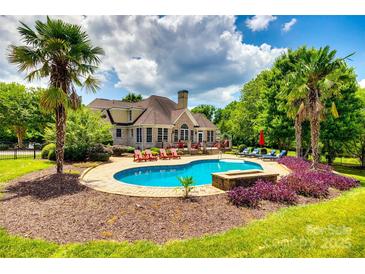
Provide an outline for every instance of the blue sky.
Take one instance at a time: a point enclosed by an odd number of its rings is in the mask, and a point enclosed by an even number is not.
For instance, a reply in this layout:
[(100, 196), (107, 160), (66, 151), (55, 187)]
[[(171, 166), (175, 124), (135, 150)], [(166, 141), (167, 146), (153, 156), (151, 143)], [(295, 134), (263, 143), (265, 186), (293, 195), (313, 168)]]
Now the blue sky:
[[(288, 48), (294, 49), (302, 45), (317, 47), (328, 45), (338, 51), (338, 56), (343, 57), (355, 51), (348, 64), (354, 66), (360, 83), (365, 85), (365, 22), (365, 16), (268, 16), (96, 16), (58, 16), (63, 20), (81, 25), (89, 34), (93, 44), (100, 46), (106, 51), (98, 76), (102, 79), (102, 87), (95, 95), (80, 91), (85, 104), (96, 98), (120, 99), (130, 91), (140, 93), (145, 97), (154, 94), (169, 97), (176, 101), (177, 90), (189, 89), (189, 107), (204, 103), (222, 107), (239, 97), (241, 86), (263, 70), (270, 67), (277, 57)], [(6, 61), (6, 51), (9, 44), (20, 44), (20, 38), (16, 30), (20, 20), (32, 26), (37, 19), (44, 20), (45, 16), (1, 16), (0, 21), (0, 55), (0, 81), (23, 81), (24, 75), (19, 74), (14, 66)], [(47, 80), (32, 83), (32, 85), (47, 85)]]
[[(243, 32), (245, 42), (257, 45), (264, 43), (277, 47), (285, 47), (294, 49), (302, 45), (319, 48), (328, 45), (332, 48), (337, 50), (339, 57), (343, 57), (353, 52), (356, 54), (348, 61), (349, 65), (354, 66), (359, 80), (365, 78), (365, 16), (277, 16), (277, 19), (271, 23), (267, 30), (255, 32), (250, 31), (245, 24), (245, 20), (250, 16), (239, 16), (236, 22), (237, 28)], [(283, 24), (291, 20), (292, 18), (296, 18), (297, 22), (290, 31), (284, 33), (281, 29)]]

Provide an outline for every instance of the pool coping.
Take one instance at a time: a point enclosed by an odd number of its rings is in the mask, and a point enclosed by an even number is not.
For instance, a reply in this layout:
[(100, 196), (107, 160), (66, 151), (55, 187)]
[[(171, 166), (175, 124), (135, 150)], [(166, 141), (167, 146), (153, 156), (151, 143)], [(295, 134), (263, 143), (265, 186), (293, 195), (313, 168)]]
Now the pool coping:
[[(183, 194), (183, 187), (155, 187), (141, 186), (124, 183), (119, 181), (114, 178), (114, 174), (120, 171), (132, 168), (147, 166), (163, 166), (188, 164), (197, 160), (230, 159), (241, 159), (256, 163), (261, 165), (264, 171), (274, 172), (279, 174), (279, 176), (284, 176), (290, 173), (288, 169), (275, 161), (268, 162), (253, 158), (238, 157), (230, 154), (223, 154), (222, 157), (215, 155), (183, 156), (181, 159), (167, 160), (162, 160), (147, 162), (137, 163), (133, 161), (133, 158), (125, 157), (112, 157), (109, 162), (85, 170), (80, 177), (80, 183), (95, 190), (115, 194), (140, 197), (181, 197)], [(224, 193), (226, 192), (210, 185), (204, 185), (202, 186), (195, 186), (191, 192), (191, 196), (204, 196), (215, 195)]]

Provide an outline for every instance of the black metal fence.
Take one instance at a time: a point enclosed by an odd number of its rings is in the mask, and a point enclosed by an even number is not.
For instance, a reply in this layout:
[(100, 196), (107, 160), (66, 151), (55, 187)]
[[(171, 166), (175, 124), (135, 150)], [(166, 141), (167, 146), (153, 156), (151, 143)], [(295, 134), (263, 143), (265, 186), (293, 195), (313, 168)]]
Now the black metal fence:
[(40, 158), (41, 151), (42, 145), (38, 143), (26, 143), (21, 147), (20, 147), (16, 144), (12, 143), (0, 142), (0, 160), (22, 159), (33, 159)]

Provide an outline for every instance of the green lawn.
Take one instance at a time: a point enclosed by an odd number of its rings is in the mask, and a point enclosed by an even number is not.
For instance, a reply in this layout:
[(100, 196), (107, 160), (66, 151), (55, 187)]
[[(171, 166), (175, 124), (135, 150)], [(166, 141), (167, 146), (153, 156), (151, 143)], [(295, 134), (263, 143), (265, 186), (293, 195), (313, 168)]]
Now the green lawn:
[[(262, 220), (255, 221), (244, 227), (230, 230), (226, 233), (182, 241), (173, 241), (161, 246), (150, 242), (142, 241), (136, 243), (96, 241), (90, 243), (59, 245), (45, 241), (26, 239), (21, 237), (11, 236), (4, 230), (0, 230), (0, 257), (365, 257), (365, 188), (361, 187), (350, 191), (333, 200), (311, 205), (286, 208), (279, 211)], [(356, 176), (365, 186), (365, 171), (353, 169), (346, 167), (336, 167), (337, 171)]]
[(0, 184), (5, 182), (7, 181), (31, 172), (44, 169), (50, 167), (54, 165), (53, 162), (45, 160), (23, 159), (19, 159), (15, 160), (0, 160)]

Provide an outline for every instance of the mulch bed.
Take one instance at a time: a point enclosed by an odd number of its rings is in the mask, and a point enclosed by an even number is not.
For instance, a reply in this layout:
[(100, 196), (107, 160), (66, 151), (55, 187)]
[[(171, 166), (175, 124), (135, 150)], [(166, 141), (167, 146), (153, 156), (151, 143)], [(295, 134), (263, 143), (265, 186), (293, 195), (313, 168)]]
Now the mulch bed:
[[(203, 197), (199, 197), (189, 200), (177, 198), (151, 198), (131, 197), (95, 191), (79, 184), (78, 175), (72, 174), (57, 175), (54, 168), (25, 175), (8, 183), (1, 195), (0, 208), (0, 227), (4, 227), (9, 233), (31, 238), (40, 238), (59, 243), (82, 242), (93, 240), (107, 240), (124, 241), (149, 240), (160, 243), (175, 239), (183, 239), (221, 232), (237, 226), (241, 226), (255, 219), (263, 218), (269, 213), (285, 206), (265, 201), (261, 204), (259, 209), (238, 208), (230, 204), (225, 194)], [(317, 202), (317, 199), (300, 197), (300, 204)], [(65, 170), (84, 170), (71, 166), (65, 166)], [(331, 193), (332, 198), (339, 193)]]

